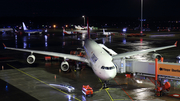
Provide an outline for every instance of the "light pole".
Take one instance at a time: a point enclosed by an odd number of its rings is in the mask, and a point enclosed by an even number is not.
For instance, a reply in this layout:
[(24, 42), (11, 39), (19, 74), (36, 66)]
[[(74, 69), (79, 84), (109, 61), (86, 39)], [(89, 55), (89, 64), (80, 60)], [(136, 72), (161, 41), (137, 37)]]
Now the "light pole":
[(84, 19), (84, 27), (85, 25), (85, 16), (84, 15), (82, 16)]
[(143, 33), (142, 29), (143, 21), (142, 23), (143, 17), (143, 0), (141, 0), (141, 29), (140, 33), (142, 34)]

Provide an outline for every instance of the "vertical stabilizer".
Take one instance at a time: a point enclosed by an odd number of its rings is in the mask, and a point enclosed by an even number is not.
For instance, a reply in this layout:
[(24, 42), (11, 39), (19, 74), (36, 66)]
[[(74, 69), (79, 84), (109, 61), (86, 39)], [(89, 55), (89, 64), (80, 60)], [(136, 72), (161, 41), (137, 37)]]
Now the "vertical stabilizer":
[(65, 28), (63, 26), (63, 32), (65, 32)]
[(78, 29), (78, 28), (75, 24), (75, 28)]
[(22, 22), (23, 26), (24, 31), (25, 30), (28, 30), (25, 25), (24, 22)]
[(103, 33), (105, 33), (105, 30), (103, 28)]
[(90, 39), (90, 35), (89, 28), (89, 18), (87, 16), (87, 29), (88, 35), (88, 39)]
[(107, 34), (105, 33), (105, 29), (103, 27), (103, 35)]

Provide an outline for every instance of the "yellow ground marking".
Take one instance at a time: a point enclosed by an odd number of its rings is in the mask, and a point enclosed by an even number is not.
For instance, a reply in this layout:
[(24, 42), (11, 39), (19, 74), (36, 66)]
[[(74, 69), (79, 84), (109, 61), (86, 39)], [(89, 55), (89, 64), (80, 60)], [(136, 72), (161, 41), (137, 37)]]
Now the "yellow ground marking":
[(26, 75), (32, 78), (37, 80), (38, 81), (47, 85), (54, 89), (67, 95), (69, 95), (73, 98), (79, 101), (81, 101), (81, 100), (75, 97), (74, 97), (71, 95), (57, 88), (50, 85), (43, 81), (42, 81), (39, 79), (35, 77), (34, 77), (27, 73), (22, 71), (23, 70), (20, 70), (9, 64), (6, 64), (9, 66), (13, 68)]
[(115, 101), (114, 100), (106, 88), (105, 90), (109, 96), (111, 100), (111, 101)]
[(130, 100), (128, 99), (113, 99), (116, 100), (121, 100), (125, 101), (126, 100)]
[[(106, 88), (105, 90), (109, 96), (111, 100), (111, 101), (115, 101), (114, 100), (108, 91), (109, 89), (110, 88)], [(102, 83), (101, 79), (99, 77), (100, 82)], [(101, 87), (101, 89), (99, 91), (103, 89)]]

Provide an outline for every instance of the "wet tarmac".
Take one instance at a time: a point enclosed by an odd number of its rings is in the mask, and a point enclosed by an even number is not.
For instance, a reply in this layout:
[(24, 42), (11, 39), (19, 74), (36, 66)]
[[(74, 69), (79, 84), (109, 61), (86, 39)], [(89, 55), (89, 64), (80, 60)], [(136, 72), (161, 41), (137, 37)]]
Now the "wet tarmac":
[[(109, 88), (105, 89), (102, 89), (102, 82), (93, 72), (89, 66), (83, 65), (83, 69), (79, 71), (74, 69), (75, 65), (72, 63), (70, 64), (71, 68), (71, 73), (66, 73), (62, 72), (59, 68), (60, 62), (63, 60), (47, 61), (44, 60), (44, 56), (36, 54), (36, 61), (34, 65), (29, 65), (26, 61), (27, 56), (31, 54), (30, 53), (14, 51), (10, 50), (4, 50), (2, 44), (0, 51), (0, 67), (0, 101), (10, 101), (14, 100), (23, 101), (34, 101), (38, 100), (43, 101), (50, 101), (48, 100), (57, 101), (93, 101), (97, 100), (108, 101), (153, 101), (179, 101), (180, 99), (174, 98), (168, 96), (156, 97), (154, 91), (154, 86), (148, 79), (144, 79), (142, 83), (138, 83), (133, 80), (129, 78), (125, 78), (124, 74), (119, 74), (112, 80), (110, 80), (108, 84)], [(66, 53), (70, 53), (71, 50), (76, 50), (78, 46), (78, 48), (82, 48), (83, 41), (78, 39), (83, 39), (80, 35), (76, 36), (63, 36), (62, 32), (52, 31), (52, 32), (40, 35), (22, 35), (24, 36), (17, 35), (4, 35), (0, 36), (0, 42), (5, 44), (9, 47), (14, 47), (31, 49), (38, 50), (50, 51)], [(159, 34), (163, 35), (172, 34), (175, 36), (158, 36), (152, 37), (153, 33), (149, 33), (144, 37), (127, 37), (126, 35), (122, 35), (118, 31), (114, 36), (108, 37), (103, 37), (100, 35), (93, 34), (92, 38), (97, 40), (98, 43), (103, 43), (108, 47), (119, 53), (137, 50), (146, 49), (174, 44), (176, 41), (180, 40), (180, 33), (156, 33), (155, 35)], [(179, 63), (179, 60), (175, 57), (180, 54), (180, 45), (178, 47), (159, 51), (156, 51), (164, 57), (164, 61), (170, 62), (174, 62)], [(70, 85), (75, 87), (75, 91), (71, 93), (49, 85), (50, 84), (63, 84), (61, 83)], [(89, 85), (93, 88), (94, 92), (93, 97), (86, 97), (81, 93), (82, 85)], [(169, 80), (172, 86), (169, 93), (180, 93), (180, 81), (175, 81)], [(135, 56), (133, 58), (145, 60), (150, 60), (151, 58), (150, 54), (141, 55)]]

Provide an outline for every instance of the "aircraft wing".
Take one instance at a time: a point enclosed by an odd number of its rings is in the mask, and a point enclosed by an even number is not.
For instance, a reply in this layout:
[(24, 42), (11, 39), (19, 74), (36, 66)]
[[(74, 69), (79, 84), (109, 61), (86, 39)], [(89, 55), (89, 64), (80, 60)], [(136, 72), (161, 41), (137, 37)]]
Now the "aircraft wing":
[(136, 51), (124, 53), (118, 54), (113, 56), (112, 55), (113, 59), (117, 59), (125, 57), (133, 56), (134, 55), (146, 53), (159, 50), (170, 48), (178, 46), (177, 45), (177, 40), (174, 45), (166, 46), (157, 48), (153, 48), (145, 50)]
[(65, 59), (70, 59), (83, 62), (88, 63), (89, 63), (87, 59), (83, 57), (73, 55), (69, 54), (60, 53), (54, 52), (43, 51), (33, 50), (23, 49), (15, 48), (7, 47), (3, 44), (6, 50), (7, 49), (14, 50), (28, 52), (39, 54), (52, 56), (56, 56), (61, 57)]

